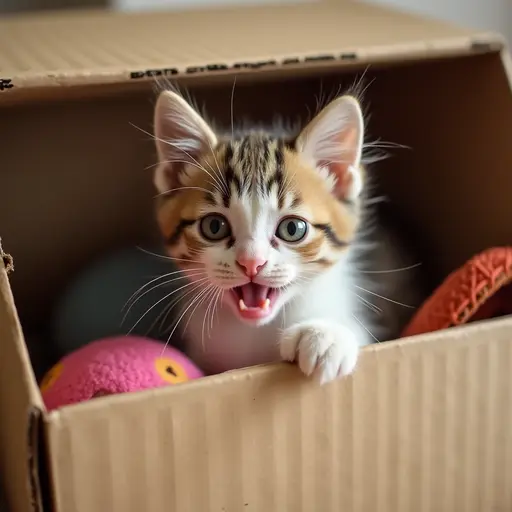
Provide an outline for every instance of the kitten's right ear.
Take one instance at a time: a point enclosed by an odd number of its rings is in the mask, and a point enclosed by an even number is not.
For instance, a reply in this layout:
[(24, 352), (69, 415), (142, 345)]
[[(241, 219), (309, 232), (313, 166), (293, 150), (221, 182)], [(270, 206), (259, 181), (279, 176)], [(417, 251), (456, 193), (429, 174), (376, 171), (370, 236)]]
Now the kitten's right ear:
[(214, 148), (217, 144), (217, 139), (212, 130), (201, 116), (179, 95), (170, 91), (165, 91), (160, 94), (155, 108), (154, 119), (154, 131), (159, 162), (154, 178), (154, 182), (159, 193), (165, 193), (180, 184), (178, 176), (185, 163), (190, 163), (195, 167), (201, 154)]
[(333, 179), (332, 192), (340, 199), (354, 200), (360, 195), (363, 185), (363, 179), (361, 163), (364, 133), (364, 121), (361, 107), (357, 99), (349, 95), (345, 95), (334, 100), (325, 107), (302, 131), (296, 141), (296, 148), (302, 155), (308, 158), (318, 170), (327, 171), (329, 177)]

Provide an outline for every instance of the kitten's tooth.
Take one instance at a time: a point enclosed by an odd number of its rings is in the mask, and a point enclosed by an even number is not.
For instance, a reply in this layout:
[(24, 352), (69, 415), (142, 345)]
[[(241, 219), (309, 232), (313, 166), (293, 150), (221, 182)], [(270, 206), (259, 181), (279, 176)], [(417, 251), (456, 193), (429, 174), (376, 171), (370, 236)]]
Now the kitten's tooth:
[(262, 309), (266, 310), (269, 309), (270, 305), (270, 300), (268, 297), (264, 302), (263, 300)]
[(240, 299), (239, 302), (239, 307), (240, 311), (246, 311), (248, 309), (243, 300), (244, 299)]

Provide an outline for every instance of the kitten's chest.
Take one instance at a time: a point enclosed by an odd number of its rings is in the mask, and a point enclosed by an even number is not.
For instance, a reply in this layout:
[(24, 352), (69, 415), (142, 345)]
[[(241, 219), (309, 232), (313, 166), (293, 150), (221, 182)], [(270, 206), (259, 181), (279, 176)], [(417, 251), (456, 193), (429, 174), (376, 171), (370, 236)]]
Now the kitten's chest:
[(270, 325), (258, 327), (252, 327), (244, 324), (233, 318), (231, 312), (226, 308), (218, 311), (212, 323), (206, 322), (203, 330), (203, 312), (199, 312), (195, 321), (191, 320), (184, 335), (188, 353), (192, 359), (208, 373), (217, 373), (229, 370), (277, 361), (279, 360), (278, 339), (281, 330), (284, 326), (282, 318), (278, 318)]
[(200, 307), (190, 320), (184, 336), (189, 356), (208, 373), (217, 373), (238, 368), (279, 361), (279, 339), (283, 330), (291, 325), (311, 319), (323, 319), (337, 321), (343, 317), (343, 302), (338, 294), (331, 294), (328, 289), (314, 290), (313, 295), (307, 294), (287, 305), (269, 325), (255, 327), (247, 325), (234, 317), (232, 312), (225, 305), (216, 311), (213, 319)]

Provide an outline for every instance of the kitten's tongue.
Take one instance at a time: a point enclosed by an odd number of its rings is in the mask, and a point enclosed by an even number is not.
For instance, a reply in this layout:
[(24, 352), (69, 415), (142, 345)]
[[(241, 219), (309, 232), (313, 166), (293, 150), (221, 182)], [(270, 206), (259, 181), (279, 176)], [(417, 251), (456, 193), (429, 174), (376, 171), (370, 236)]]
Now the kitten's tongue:
[(253, 283), (248, 283), (248, 284), (241, 286), (240, 289), (242, 296), (243, 301), (248, 308), (252, 308), (261, 307), (266, 301), (269, 289), (268, 287), (260, 285)]

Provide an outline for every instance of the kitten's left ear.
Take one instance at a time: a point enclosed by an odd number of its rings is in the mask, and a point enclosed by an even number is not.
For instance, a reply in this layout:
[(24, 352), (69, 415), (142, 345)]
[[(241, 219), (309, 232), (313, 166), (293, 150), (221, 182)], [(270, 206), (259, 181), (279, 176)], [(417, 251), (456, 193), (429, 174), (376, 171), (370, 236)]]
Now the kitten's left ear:
[(333, 192), (339, 199), (354, 200), (359, 196), (363, 187), (363, 179), (360, 165), (363, 147), (364, 131), (364, 123), (363, 116), (359, 102), (353, 96), (343, 96), (331, 102), (306, 126), (297, 139), (296, 150), (313, 163), (320, 171), (327, 170), (329, 178), (334, 178)]
[(172, 91), (163, 91), (157, 101), (154, 116), (154, 130), (158, 155), (160, 165), (155, 169), (154, 180), (157, 190), (161, 193), (171, 190), (179, 185), (179, 175), (185, 164), (190, 164), (191, 168), (200, 168), (198, 164), (202, 154), (212, 150), (217, 144), (217, 139), (212, 129), (193, 107), (186, 102), (184, 98)]

